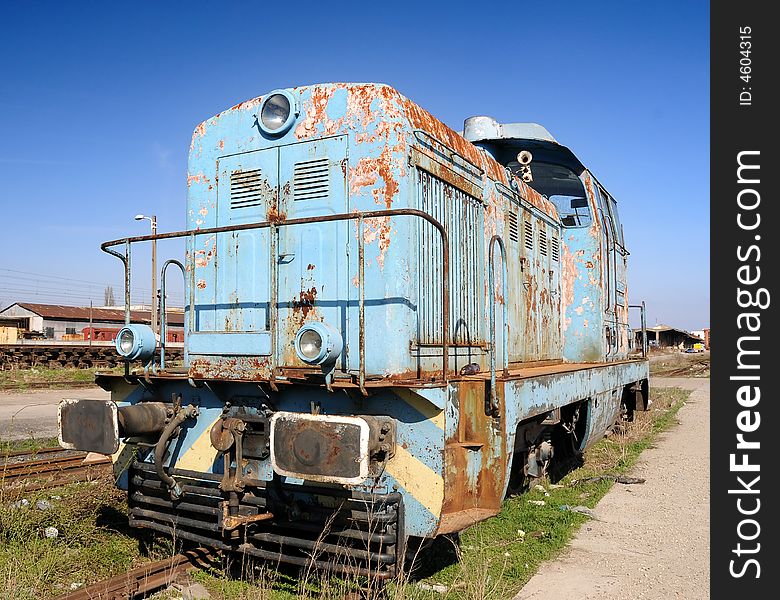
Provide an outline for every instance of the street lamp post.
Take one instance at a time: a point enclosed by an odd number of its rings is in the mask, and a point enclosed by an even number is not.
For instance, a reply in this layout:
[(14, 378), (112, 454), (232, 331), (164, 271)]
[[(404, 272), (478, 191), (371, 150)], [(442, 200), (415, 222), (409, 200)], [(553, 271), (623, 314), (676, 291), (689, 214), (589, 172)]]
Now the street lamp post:
[[(154, 332), (158, 333), (157, 297), (156, 271), (156, 239), (152, 241), (152, 290), (151, 313), (151, 325)], [(144, 219), (150, 221), (152, 235), (157, 235), (157, 221), (155, 215), (149, 216), (141, 214), (137, 214), (134, 218), (139, 221)]]

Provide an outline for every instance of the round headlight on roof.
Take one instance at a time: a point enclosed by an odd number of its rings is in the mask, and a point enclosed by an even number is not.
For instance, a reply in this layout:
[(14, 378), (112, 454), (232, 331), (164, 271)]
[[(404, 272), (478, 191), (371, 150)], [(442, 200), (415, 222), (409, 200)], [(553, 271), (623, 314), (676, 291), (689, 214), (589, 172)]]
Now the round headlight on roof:
[(277, 90), (272, 92), (262, 101), (260, 109), (259, 122), (260, 127), (267, 135), (279, 136), (289, 130), (299, 113), (296, 100), (291, 93), (286, 90)]
[(115, 339), (115, 346), (118, 353), (126, 360), (140, 360), (145, 362), (153, 356), (156, 348), (156, 337), (151, 327), (145, 325), (133, 324), (124, 326), (118, 333)]
[(343, 348), (343, 341), (339, 332), (334, 328), (324, 323), (318, 322), (310, 322), (303, 325), (299, 330), (294, 341), (294, 347), (299, 358), (304, 362), (314, 365), (326, 365), (335, 363)]

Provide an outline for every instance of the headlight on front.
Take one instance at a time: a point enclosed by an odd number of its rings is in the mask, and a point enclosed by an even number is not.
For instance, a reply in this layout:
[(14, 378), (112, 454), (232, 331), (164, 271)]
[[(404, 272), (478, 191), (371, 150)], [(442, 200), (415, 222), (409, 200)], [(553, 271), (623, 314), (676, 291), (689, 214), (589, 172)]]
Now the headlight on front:
[(340, 333), (334, 328), (324, 323), (318, 322), (309, 322), (300, 328), (295, 338), (294, 345), (298, 357), (304, 362), (314, 365), (326, 365), (335, 363), (343, 348), (343, 341)]
[(118, 333), (115, 339), (115, 346), (118, 353), (126, 360), (140, 360), (144, 362), (148, 361), (154, 354), (156, 347), (156, 337), (151, 327), (145, 325), (134, 324), (124, 326)]
[(268, 95), (263, 101), (260, 108), (259, 121), (260, 128), (268, 135), (277, 136), (281, 135), (289, 130), (299, 113), (296, 100), (291, 93), (286, 90), (276, 90)]
[(116, 344), (118, 353), (123, 356), (129, 356), (131, 353), (133, 348), (135, 337), (133, 333), (129, 328), (125, 328), (118, 334)]

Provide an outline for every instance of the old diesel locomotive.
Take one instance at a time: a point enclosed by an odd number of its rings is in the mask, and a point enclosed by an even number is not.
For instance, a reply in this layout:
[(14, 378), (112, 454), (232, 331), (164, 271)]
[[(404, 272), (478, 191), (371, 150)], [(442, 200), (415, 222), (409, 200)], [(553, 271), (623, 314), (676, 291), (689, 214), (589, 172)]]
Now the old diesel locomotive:
[(97, 382), (111, 393), (111, 401), (65, 400), (60, 404), (60, 436), (63, 446), (113, 454), (118, 483), (128, 491), (130, 524), (214, 547), (294, 564), (345, 565), (386, 578), (398, 571), (408, 537), (426, 538), (457, 531), (497, 513), (504, 495), (543, 473), (553, 457), (575, 454), (602, 436), (618, 417), (647, 407), (648, 361), (629, 358), (626, 250), (615, 201), (578, 159), (538, 124), (499, 124), (485, 116), (468, 119), (460, 135), (390, 87), (380, 84), (324, 84), (275, 91), (233, 107), (196, 127), (190, 148), (186, 231), (156, 235), (156, 239), (183, 238), (188, 246), (183, 262), (169, 260), (162, 269), (164, 300), (166, 269), (174, 264), (185, 278), (185, 365), (175, 369), (165, 365), (165, 321), (158, 336), (147, 326), (130, 323), (131, 249), (155, 235), (107, 241), (102, 248), (123, 261), (126, 279), (127, 324), (117, 336), (117, 350), (127, 361), (125, 375), (97, 375)]

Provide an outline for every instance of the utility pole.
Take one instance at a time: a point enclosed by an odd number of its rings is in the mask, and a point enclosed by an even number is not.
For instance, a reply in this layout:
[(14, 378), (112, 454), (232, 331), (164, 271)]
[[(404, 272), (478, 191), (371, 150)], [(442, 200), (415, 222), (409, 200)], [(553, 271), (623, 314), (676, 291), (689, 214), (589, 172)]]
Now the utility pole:
[[(154, 332), (158, 334), (157, 296), (157, 281), (156, 277), (157, 267), (157, 243), (155, 238), (152, 242), (152, 271), (151, 326)], [(151, 230), (154, 237), (157, 233), (157, 221), (155, 215), (150, 216), (146, 216), (142, 214), (135, 215), (135, 220), (149, 220), (151, 223)]]

